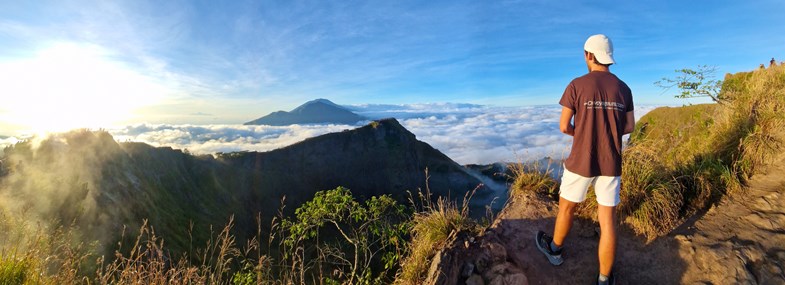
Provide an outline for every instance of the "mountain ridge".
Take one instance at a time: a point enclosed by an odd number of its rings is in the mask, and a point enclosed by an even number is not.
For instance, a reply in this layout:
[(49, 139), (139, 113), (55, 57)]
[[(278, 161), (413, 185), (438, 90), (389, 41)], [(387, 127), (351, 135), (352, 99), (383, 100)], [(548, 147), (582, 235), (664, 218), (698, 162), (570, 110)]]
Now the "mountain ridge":
[[(272, 151), (264, 152), (244, 152), (217, 158), (221, 161), (251, 169), (264, 165), (268, 166), (285, 164), (296, 165), (302, 170), (312, 171), (314, 176), (320, 178), (313, 181), (324, 189), (331, 189), (341, 185), (353, 189), (359, 188), (374, 189), (368, 196), (393, 193), (398, 200), (405, 200), (405, 190), (425, 189), (426, 169), (430, 178), (429, 187), (438, 196), (456, 194), (461, 196), (467, 191), (475, 188), (483, 183), (467, 172), (465, 168), (426, 143), (417, 140), (415, 135), (409, 131), (393, 118), (389, 118), (376, 121), (356, 129), (322, 135)], [(286, 169), (277, 174), (283, 176), (291, 175), (293, 169)], [(353, 164), (343, 163), (345, 157), (352, 157)], [(345, 171), (334, 171), (341, 168)], [(342, 184), (338, 181), (349, 181)], [(397, 181), (390, 185), (389, 181)]]
[[(126, 225), (133, 230), (145, 218), (174, 248), (183, 249), (190, 244), (189, 238), (182, 235), (191, 221), (199, 232), (209, 233), (208, 226), (224, 224), (234, 214), (237, 236), (242, 239), (256, 234), (257, 214), (267, 223), (276, 215), (285, 196), (285, 213), (289, 214), (317, 192), (343, 186), (349, 188), (360, 199), (390, 193), (397, 201), (406, 202), (407, 192), (425, 188), (425, 168), (429, 171), (429, 180), (434, 197), (447, 196), (459, 198), (482, 183), (450, 158), (423, 142), (393, 119), (385, 119), (351, 130), (318, 136), (283, 148), (264, 152), (239, 152), (197, 156), (168, 147), (156, 147), (136, 142), (116, 142), (108, 132), (81, 130), (50, 137), (36, 146), (29, 140), (7, 148), (1, 157), (0, 170), (0, 209), (32, 209), (38, 220), (49, 220), (54, 217), (64, 221), (80, 221), (79, 227), (87, 240), (99, 240), (105, 245), (111, 244)], [(194, 236), (194, 243), (208, 236)]]

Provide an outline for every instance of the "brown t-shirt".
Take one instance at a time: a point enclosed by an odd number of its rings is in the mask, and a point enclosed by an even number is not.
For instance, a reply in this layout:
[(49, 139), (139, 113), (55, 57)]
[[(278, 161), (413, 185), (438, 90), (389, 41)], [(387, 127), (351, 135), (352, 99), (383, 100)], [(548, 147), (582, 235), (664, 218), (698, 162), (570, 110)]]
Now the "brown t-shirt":
[(611, 72), (593, 71), (572, 81), (567, 87), (561, 99), (559, 104), (574, 111), (574, 122), (575, 130), (572, 148), (569, 156), (565, 162), (565, 167), (572, 172), (585, 177), (604, 176), (621, 176), (621, 168), (622, 138), (626, 119), (626, 112), (633, 111), (633, 101), (630, 88)]

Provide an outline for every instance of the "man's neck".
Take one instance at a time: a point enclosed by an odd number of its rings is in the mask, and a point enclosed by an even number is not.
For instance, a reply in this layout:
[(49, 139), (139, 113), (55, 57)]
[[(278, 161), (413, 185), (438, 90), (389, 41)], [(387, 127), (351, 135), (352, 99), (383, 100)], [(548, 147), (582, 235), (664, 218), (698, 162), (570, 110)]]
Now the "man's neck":
[(603, 72), (610, 72), (610, 71), (608, 66), (600, 65), (593, 65), (589, 67), (590, 72), (596, 71)]

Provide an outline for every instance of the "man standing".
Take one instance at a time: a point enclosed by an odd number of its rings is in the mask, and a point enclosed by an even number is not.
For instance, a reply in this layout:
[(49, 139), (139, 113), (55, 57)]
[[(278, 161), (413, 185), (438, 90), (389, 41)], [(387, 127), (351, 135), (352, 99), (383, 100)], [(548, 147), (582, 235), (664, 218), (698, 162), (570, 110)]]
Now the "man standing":
[[(536, 245), (554, 266), (563, 263), (562, 254), (564, 241), (572, 225), (574, 214), (577, 204), (585, 200), (589, 185), (593, 185), (598, 204), (598, 215), (601, 231), (598, 254), (599, 258), (599, 271), (598, 284), (613, 284), (615, 280), (612, 273), (616, 244), (616, 218), (615, 207), (620, 201), (620, 178), (621, 174), (622, 136), (632, 132), (634, 125), (633, 103), (631, 91), (626, 84), (609, 71), (609, 65), (614, 64), (612, 43), (606, 35), (598, 34), (588, 38), (584, 46), (584, 58), (590, 72), (573, 80), (567, 87), (560, 101), (562, 108), (560, 123), (560, 131), (573, 137), (573, 144), (569, 157), (565, 160), (560, 192), (559, 211), (557, 215), (553, 238), (540, 231), (536, 234)], [(574, 125), (570, 123), (574, 117)]]

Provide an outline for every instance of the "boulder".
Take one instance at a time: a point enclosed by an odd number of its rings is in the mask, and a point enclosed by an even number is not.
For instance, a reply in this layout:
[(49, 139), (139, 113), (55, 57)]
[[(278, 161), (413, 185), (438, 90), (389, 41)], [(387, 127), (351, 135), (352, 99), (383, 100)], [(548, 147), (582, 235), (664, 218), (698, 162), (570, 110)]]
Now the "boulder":
[(510, 285), (529, 285), (528, 280), (525, 274), (521, 273), (513, 273), (515, 274), (505, 275), (504, 280), (505, 284)]
[(507, 253), (506, 249), (502, 244), (494, 242), (490, 242), (483, 245), (484, 249), (487, 249), (488, 255), (489, 253), (490, 261), (493, 263), (505, 262), (507, 259)]
[(486, 271), (482, 272), (482, 276), (487, 280), (492, 281), (498, 276), (505, 276), (505, 275), (521, 273), (521, 270), (516, 267), (516, 266), (509, 262), (499, 263), (495, 264)]
[(481, 276), (474, 274), (475, 275), (471, 275), (466, 281), (466, 285), (485, 285), (485, 283)]

